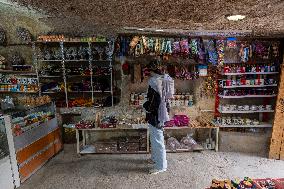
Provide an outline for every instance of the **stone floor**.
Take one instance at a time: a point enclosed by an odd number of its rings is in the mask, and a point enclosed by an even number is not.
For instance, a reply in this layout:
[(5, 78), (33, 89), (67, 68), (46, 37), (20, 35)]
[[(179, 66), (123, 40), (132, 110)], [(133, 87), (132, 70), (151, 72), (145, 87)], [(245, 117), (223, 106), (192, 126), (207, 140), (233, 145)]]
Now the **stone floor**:
[(150, 166), (146, 164), (146, 160), (150, 155), (86, 155), (79, 158), (75, 152), (75, 146), (71, 145), (65, 147), (63, 151), (46, 164), (44, 167), (34, 174), (31, 178), (21, 185), (20, 189), (105, 189), (109, 188), (114, 189), (132, 189), (159, 188), (163, 189), (172, 188), (181, 189), (185, 188), (190, 189), (203, 189), (208, 186), (213, 178), (217, 178), (222, 179), (249, 176), (255, 178), (260, 178), (271, 177), (275, 178), (284, 177), (284, 161), (270, 160), (255, 154), (246, 154), (218, 152), (185, 153), (173, 154), (168, 154), (168, 162), (169, 166), (167, 172), (157, 175), (148, 175), (147, 173)]

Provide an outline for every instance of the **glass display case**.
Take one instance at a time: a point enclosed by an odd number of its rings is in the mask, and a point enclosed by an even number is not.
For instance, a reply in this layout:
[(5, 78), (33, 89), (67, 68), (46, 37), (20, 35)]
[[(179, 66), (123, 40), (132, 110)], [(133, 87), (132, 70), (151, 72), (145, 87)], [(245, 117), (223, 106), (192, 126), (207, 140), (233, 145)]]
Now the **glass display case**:
[(13, 136), (19, 136), (26, 132), (30, 132), (29, 131), (42, 126), (46, 123), (55, 118), (55, 107), (54, 103), (50, 102), (51, 103), (43, 104), (38, 106), (30, 107), (29, 106), (16, 109), (10, 114), (12, 121), (11, 119), (12, 126)]
[[(45, 162), (46, 162), (62, 149), (61, 135), (56, 116), (56, 107), (54, 102), (49, 102), (41, 103), (41, 101), (36, 101), (40, 103), (22, 103), (22, 106), (17, 105), (7, 111), (0, 121), (0, 164), (1, 166), (1, 158), (4, 158), (3, 162), (5, 163), (5, 170), (11, 170), (15, 170), (12, 175), (18, 180), (18, 183), (23, 182), (43, 166)], [(1, 174), (6, 172), (0, 167), (0, 185), (8, 179), (1, 179), (1, 178), (6, 176)], [(16, 179), (15, 182), (11, 182), (16, 184)]]

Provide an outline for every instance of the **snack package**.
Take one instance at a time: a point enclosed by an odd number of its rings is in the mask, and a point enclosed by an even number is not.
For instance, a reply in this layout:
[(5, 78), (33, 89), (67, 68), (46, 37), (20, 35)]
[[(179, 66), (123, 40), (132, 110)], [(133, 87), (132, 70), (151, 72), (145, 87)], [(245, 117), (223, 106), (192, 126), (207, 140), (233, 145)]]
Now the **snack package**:
[(181, 145), (177, 139), (173, 137), (171, 137), (167, 139), (166, 146), (168, 150), (176, 151), (176, 150), (181, 148)]
[(180, 143), (182, 147), (183, 148), (191, 150), (194, 150), (197, 145), (198, 145), (196, 141), (192, 138), (192, 134), (188, 134), (187, 136), (182, 138), (180, 142)]

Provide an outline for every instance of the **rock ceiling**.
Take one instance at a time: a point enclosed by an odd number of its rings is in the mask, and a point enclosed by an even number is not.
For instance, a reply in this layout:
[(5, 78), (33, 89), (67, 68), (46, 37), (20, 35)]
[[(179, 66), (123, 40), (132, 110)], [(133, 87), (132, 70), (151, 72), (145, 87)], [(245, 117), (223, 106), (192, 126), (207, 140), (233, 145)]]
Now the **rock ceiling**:
[[(143, 27), (171, 29), (204, 30), (251, 30), (255, 36), (284, 36), (284, 0), (195, 0), (197, 1), (184, 0), (92, 0), (13, 0), (13, 2), (26, 7), (37, 10), (45, 15), (42, 19), (46, 24), (52, 26), (55, 32), (67, 32), (82, 33), (86, 34), (91, 33), (96, 33), (111, 34), (122, 31), (123, 27)], [(239, 14), (246, 15), (245, 19), (241, 21), (228, 21), (224, 15)]]

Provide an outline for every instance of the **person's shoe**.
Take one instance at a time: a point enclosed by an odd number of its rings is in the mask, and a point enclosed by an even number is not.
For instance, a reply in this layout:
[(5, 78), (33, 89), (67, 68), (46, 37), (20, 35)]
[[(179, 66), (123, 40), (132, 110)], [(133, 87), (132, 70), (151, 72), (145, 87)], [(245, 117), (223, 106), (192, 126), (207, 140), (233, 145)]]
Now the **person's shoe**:
[(149, 174), (155, 175), (161, 173), (165, 172), (168, 170), (166, 169), (159, 170), (155, 169), (151, 169), (149, 172)]
[(152, 159), (148, 159), (147, 162), (149, 164), (155, 164), (155, 163)]

